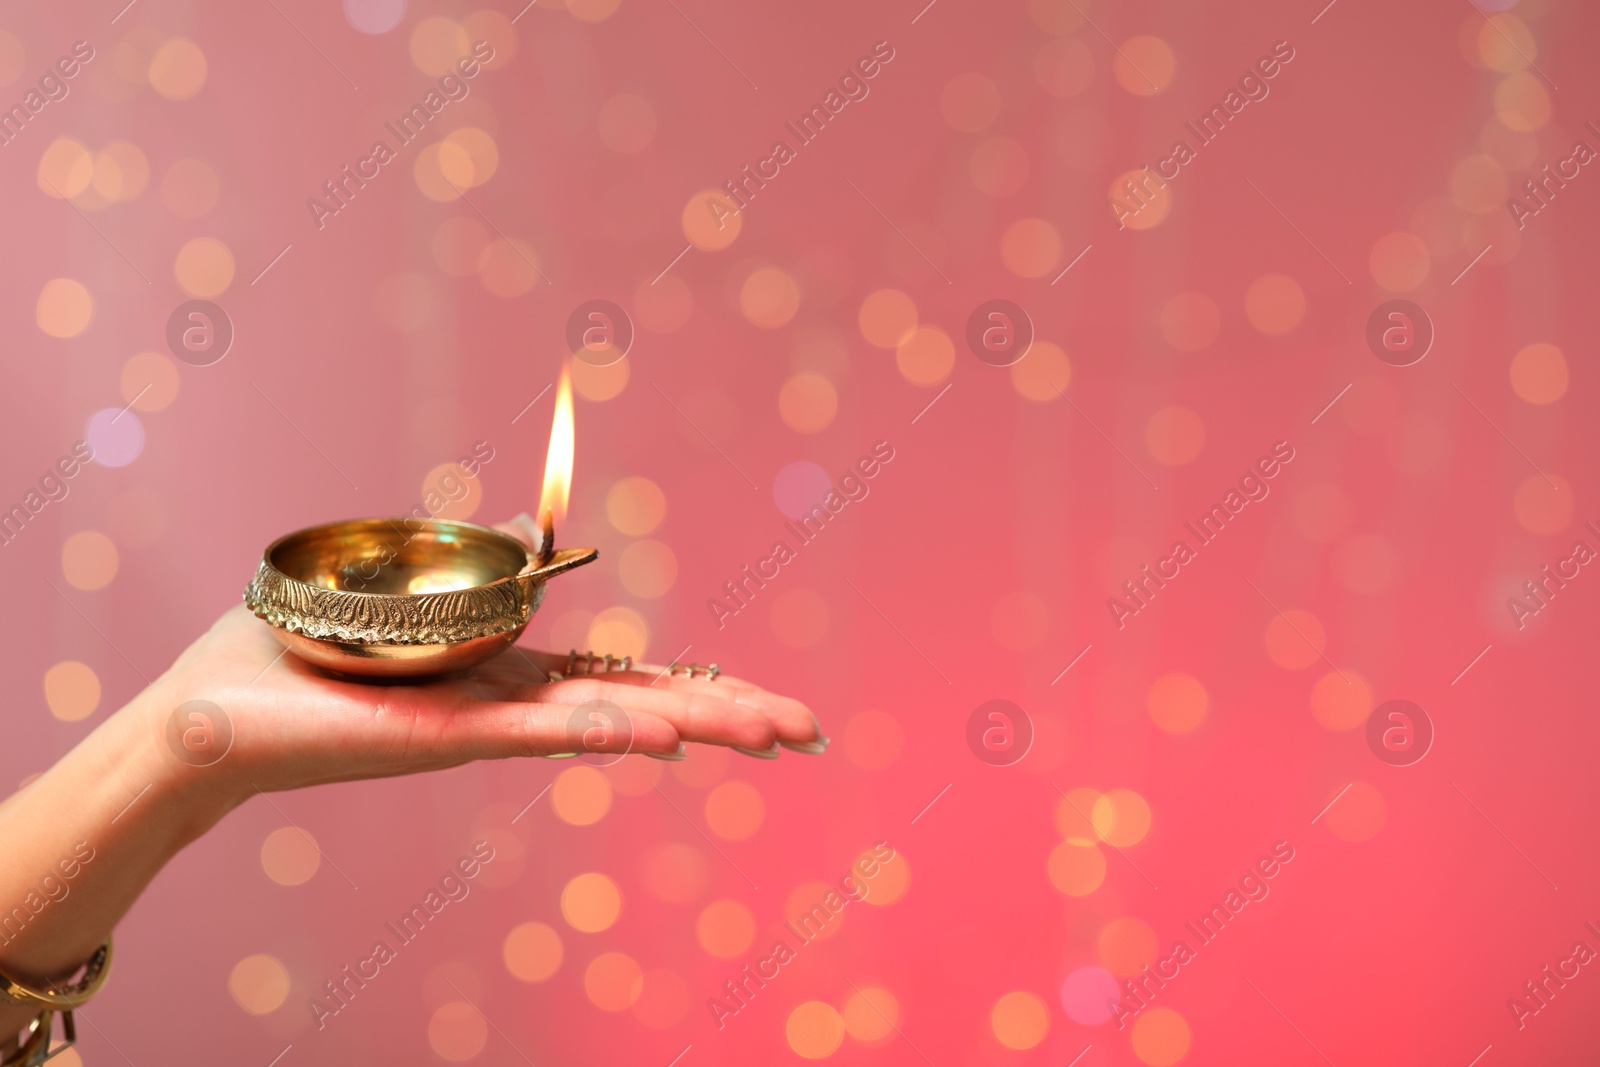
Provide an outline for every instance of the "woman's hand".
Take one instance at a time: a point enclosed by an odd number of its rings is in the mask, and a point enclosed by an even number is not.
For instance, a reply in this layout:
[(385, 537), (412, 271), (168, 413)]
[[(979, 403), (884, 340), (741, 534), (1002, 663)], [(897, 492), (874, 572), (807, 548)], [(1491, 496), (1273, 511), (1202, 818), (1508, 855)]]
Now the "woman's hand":
[[(820, 752), (826, 743), (811, 712), (802, 704), (727, 675), (692, 678), (647, 664), (554, 681), (550, 673), (564, 671), (568, 656), (513, 648), (464, 677), (414, 685), (378, 685), (333, 679), (283, 649), (267, 626), (241, 605), (228, 612), (152, 687), (158, 699), (146, 702), (147, 728), (169, 739), (191, 733), (191, 759), (241, 801), (260, 790), (282, 790), (335, 781), (397, 775), (445, 768), (473, 760), (553, 755), (587, 750), (678, 757), (683, 741), (731, 746), (752, 755), (776, 756), (780, 745), (804, 752)], [(167, 720), (189, 701), (209, 701), (227, 718), (221, 723), (201, 704), (181, 713), (176, 733)]]
[[(827, 745), (807, 707), (727, 675), (688, 677), (647, 665), (553, 681), (551, 671), (565, 671), (568, 656), (513, 648), (466, 676), (423, 684), (365, 684), (334, 679), (284, 651), (267, 625), (240, 606), (230, 610), (155, 682), (105, 721), (46, 772), (0, 804), (0, 966), (22, 978), (60, 981), (91, 955), (166, 861), (256, 792), (441, 769), (474, 760), (596, 751), (680, 758), (684, 742), (726, 745), (756, 757), (775, 758), (780, 747), (819, 754)], [(23, 1024), (29, 1011), (0, 1004), (0, 1034)], [(62, 857), (88, 855), (64, 884)]]

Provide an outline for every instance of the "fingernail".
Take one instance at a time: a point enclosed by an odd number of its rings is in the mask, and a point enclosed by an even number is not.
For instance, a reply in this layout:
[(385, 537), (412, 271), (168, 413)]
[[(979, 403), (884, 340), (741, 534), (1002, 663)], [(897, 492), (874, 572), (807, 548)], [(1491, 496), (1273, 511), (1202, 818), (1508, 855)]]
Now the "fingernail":
[(829, 738), (819, 736), (816, 741), (806, 742), (795, 742), (783, 740), (779, 742), (783, 747), (798, 753), (814, 755), (819, 755), (825, 752), (830, 742)]
[(687, 758), (686, 746), (680, 742), (675, 752), (670, 754), (644, 753), (647, 756), (654, 759), (665, 761), (681, 761)]
[(779, 745), (776, 741), (771, 748), (766, 750), (755, 750), (733, 746), (733, 750), (749, 757), (766, 760), (773, 760), (779, 758)]
[(562, 752), (560, 753), (553, 753), (546, 756), (543, 758), (552, 759), (565, 759), (575, 757), (579, 753), (571, 752)]

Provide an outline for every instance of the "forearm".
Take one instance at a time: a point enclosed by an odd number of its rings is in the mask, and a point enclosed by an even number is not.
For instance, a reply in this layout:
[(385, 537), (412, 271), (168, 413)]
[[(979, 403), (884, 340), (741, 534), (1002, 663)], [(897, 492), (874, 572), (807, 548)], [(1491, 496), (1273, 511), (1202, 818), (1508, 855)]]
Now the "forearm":
[[(66, 978), (98, 948), (154, 876), (171, 857), (220, 819), (233, 803), (198, 769), (181, 762), (168, 750), (159, 731), (158, 685), (112, 716), (46, 772), (0, 807), (0, 968), (21, 979), (43, 982)], [(0, 1003), (0, 1035), (11, 1034), (35, 1014), (28, 1009)]]

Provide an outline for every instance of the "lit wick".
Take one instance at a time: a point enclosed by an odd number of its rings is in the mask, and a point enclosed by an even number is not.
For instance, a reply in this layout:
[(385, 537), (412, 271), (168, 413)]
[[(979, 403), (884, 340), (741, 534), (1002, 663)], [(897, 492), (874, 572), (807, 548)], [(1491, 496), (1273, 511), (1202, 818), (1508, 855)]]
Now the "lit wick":
[(540, 539), (537, 549), (538, 564), (542, 567), (549, 562), (554, 553), (554, 521), (553, 510), (547, 506), (542, 513), (540, 523)]

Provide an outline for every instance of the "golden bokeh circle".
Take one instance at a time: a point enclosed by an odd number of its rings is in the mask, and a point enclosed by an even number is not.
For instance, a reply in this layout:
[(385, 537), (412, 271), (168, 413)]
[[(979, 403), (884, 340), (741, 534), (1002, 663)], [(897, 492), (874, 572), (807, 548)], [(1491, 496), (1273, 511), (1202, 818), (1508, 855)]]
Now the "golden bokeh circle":
[(1121, 87), (1133, 95), (1148, 96), (1160, 93), (1170, 85), (1176, 73), (1176, 58), (1171, 46), (1164, 39), (1148, 35), (1140, 35), (1128, 39), (1122, 43), (1112, 61), (1114, 76)]
[(1382, 236), (1374, 245), (1369, 256), (1369, 269), (1374, 280), (1383, 288), (1394, 293), (1407, 292), (1419, 286), (1428, 275), (1431, 264), (1431, 257), (1425, 241), (1415, 233), (1397, 232)]
[(229, 288), (234, 277), (235, 263), (231, 249), (221, 240), (211, 237), (197, 237), (186, 242), (180, 249), (175, 259), (173, 271), (179, 286), (192, 297), (212, 298), (222, 294)]
[(590, 22), (600, 22), (610, 17), (620, 7), (620, 0), (566, 0), (566, 5), (570, 13), (579, 21)]
[(858, 326), (864, 338), (876, 347), (895, 350), (916, 328), (918, 323), (917, 306), (910, 296), (896, 289), (880, 289), (870, 294), (862, 301), (858, 313)]
[(791, 376), (780, 389), (778, 400), (779, 413), (784, 423), (797, 432), (810, 434), (819, 433), (832, 423), (838, 411), (838, 393), (832, 382), (823, 374), (803, 372)]
[(739, 300), (741, 312), (747, 320), (758, 327), (776, 329), (788, 323), (798, 311), (801, 295), (799, 284), (791, 274), (778, 268), (764, 267), (753, 271), (745, 280), (740, 291)]
[(1072, 376), (1071, 360), (1061, 347), (1049, 342), (1035, 341), (1024, 357), (1008, 368), (1012, 386), (1019, 395), (1031, 401), (1042, 403), (1060, 399), (1070, 383)]
[(704, 806), (707, 825), (717, 837), (732, 841), (747, 840), (758, 832), (764, 820), (765, 805), (761, 792), (745, 781), (731, 780), (720, 783), (708, 792)]
[(896, 850), (889, 861), (878, 860), (873, 851), (869, 850), (858, 856), (855, 866), (859, 871), (866, 864), (877, 862), (878, 874), (868, 881), (868, 892), (863, 902), (876, 906), (889, 906), (903, 899), (911, 885), (912, 873), (908, 858), (902, 850)]
[(229, 991), (236, 1003), (248, 1014), (258, 1016), (267, 1015), (279, 1008), (287, 999), (291, 986), (289, 973), (281, 961), (270, 954), (255, 954), (241, 959), (231, 970), (228, 981)]
[(204, 85), (207, 77), (207, 61), (203, 52), (195, 42), (186, 38), (173, 38), (161, 45), (150, 61), (147, 74), (150, 86), (161, 96), (174, 101), (186, 100), (197, 94)]
[(471, 474), (457, 461), (434, 466), (425, 476), (420, 487), (420, 498), (425, 509), (435, 518), (456, 521), (468, 521), (475, 515), (482, 501), (483, 491), (481, 480)]
[(551, 805), (557, 817), (567, 824), (575, 826), (588, 826), (599, 822), (611, 808), (613, 792), (609, 778), (596, 768), (586, 765), (570, 766), (555, 777), (551, 790)]
[(1107, 194), (1112, 212), (1119, 226), (1139, 230), (1150, 229), (1164, 221), (1173, 206), (1169, 185), (1154, 172), (1142, 168), (1121, 173), (1112, 181)]
[(1281, 274), (1268, 274), (1254, 280), (1246, 291), (1245, 310), (1248, 321), (1261, 333), (1271, 336), (1281, 336), (1294, 330), (1303, 319), (1306, 309), (1306, 297), (1300, 285), (1291, 277)]
[(1131, 1029), (1130, 1042), (1136, 1056), (1150, 1067), (1169, 1067), (1183, 1059), (1190, 1047), (1191, 1037), (1188, 1024), (1178, 1012), (1165, 1007), (1151, 1007), (1139, 1014)]
[(720, 959), (733, 959), (744, 953), (753, 943), (756, 932), (756, 918), (747, 906), (738, 900), (726, 899), (711, 902), (702, 909), (696, 921), (696, 937), (702, 948), (709, 954)]
[(93, 318), (95, 303), (83, 283), (71, 278), (55, 278), (46, 282), (36, 303), (36, 324), (47, 335), (60, 339), (76, 337), (87, 329)]
[(608, 519), (619, 532), (630, 537), (643, 537), (653, 532), (666, 516), (666, 501), (664, 493), (656, 483), (642, 476), (630, 476), (616, 481), (608, 492), (605, 506)]
[(412, 29), (409, 40), (409, 54), (414, 65), (422, 73), (432, 78), (438, 78), (446, 74), (460, 75), (457, 69), (458, 61), (469, 56), (472, 42), (465, 27), (451, 19), (440, 16), (430, 16), (419, 21)]
[(1551, 535), (1561, 533), (1571, 525), (1574, 511), (1573, 495), (1570, 484), (1560, 475), (1533, 474), (1523, 480), (1515, 492), (1513, 500), (1513, 511), (1520, 525), (1528, 532), (1541, 535)]
[(594, 1005), (604, 1011), (619, 1012), (631, 1007), (639, 998), (643, 991), (643, 973), (637, 962), (627, 954), (620, 952), (608, 952), (596, 957), (585, 970), (584, 979), (585, 992)]
[(1366, 721), (1374, 706), (1374, 698), (1370, 687), (1364, 677), (1346, 667), (1341, 671), (1330, 671), (1319, 678), (1312, 688), (1310, 699), (1313, 716), (1319, 724), (1330, 730), (1345, 731), (1358, 727)]
[(1086, 896), (1098, 889), (1104, 880), (1107, 866), (1104, 855), (1096, 844), (1070, 839), (1054, 847), (1047, 860), (1047, 871), (1051, 884), (1059, 891), (1068, 896), (1077, 897)]
[(1119, 848), (1128, 848), (1140, 842), (1148, 833), (1151, 823), (1151, 812), (1148, 802), (1138, 793), (1130, 789), (1118, 788), (1101, 795), (1090, 810), (1090, 820), (1098, 836), (1107, 843)]
[(616, 606), (602, 610), (596, 615), (590, 625), (585, 646), (599, 654), (609, 653), (616, 657), (632, 656), (636, 660), (643, 660), (649, 639), (649, 630), (646, 621), (637, 611), (625, 606)]
[(631, 379), (631, 362), (624, 358), (612, 363), (597, 365), (581, 359), (572, 364), (572, 382), (575, 393), (584, 400), (598, 402), (609, 401), (622, 393)]
[(1509, 372), (1513, 390), (1521, 399), (1531, 404), (1542, 405), (1553, 403), (1566, 394), (1569, 382), (1567, 362), (1560, 348), (1550, 343), (1537, 342), (1521, 348), (1512, 359)]
[(1203, 451), (1206, 439), (1205, 423), (1198, 414), (1187, 407), (1173, 405), (1155, 411), (1146, 422), (1145, 433), (1146, 450), (1152, 458), (1166, 466), (1182, 466), (1193, 462)]
[(846, 1032), (843, 1018), (833, 1006), (821, 1001), (807, 1001), (796, 1006), (789, 1014), (785, 1023), (785, 1037), (790, 1049), (797, 1055), (806, 1059), (823, 1059), (832, 1055), (839, 1047)]
[(163, 410), (177, 398), (181, 381), (176, 362), (165, 354), (153, 352), (141, 352), (129, 358), (122, 368), (119, 384), (123, 401), (136, 411), (149, 412)]
[(728, 247), (737, 239), (743, 221), (738, 204), (722, 191), (713, 189), (694, 194), (687, 202), (680, 217), (684, 235), (691, 245), (705, 251), (715, 251)]
[(1044, 1040), (1050, 1028), (1050, 1013), (1042, 998), (1029, 991), (1016, 991), (1003, 994), (990, 1011), (990, 1025), (995, 1038), (1006, 1048), (1018, 1051), (1034, 1048)]
[(1024, 218), (1011, 223), (1001, 235), (1001, 258), (1008, 270), (1022, 278), (1039, 278), (1050, 272), (1059, 261), (1062, 247), (1060, 236), (1055, 227), (1046, 220), (1037, 218)]
[(1513, 73), (1527, 69), (1537, 59), (1538, 51), (1537, 40), (1523, 21), (1509, 12), (1501, 12), (1472, 21), (1479, 22), (1476, 38), (1477, 57), (1487, 68), (1502, 73)]
[(310, 880), (321, 866), (321, 855), (314, 838), (306, 831), (294, 826), (285, 826), (268, 833), (260, 849), (260, 862), (265, 873), (275, 883), (285, 886), (298, 886)]
[(44, 674), (43, 687), (47, 705), (53, 717), (64, 722), (76, 722), (85, 719), (95, 711), (101, 699), (102, 686), (94, 669), (83, 662), (67, 660), (53, 664)]
[(498, 10), (485, 8), (468, 15), (462, 20), (461, 24), (469, 39), (475, 43), (482, 41), (490, 45), (494, 53), (490, 60), (477, 60), (483, 70), (500, 70), (512, 61), (519, 50), (520, 38), (512, 17)]
[(901, 1015), (900, 1005), (891, 992), (881, 987), (867, 986), (854, 990), (846, 1002), (842, 1014), (845, 1029), (852, 1038), (865, 1042), (885, 1041), (894, 1035)]
[(1152, 684), (1147, 695), (1147, 708), (1154, 723), (1166, 733), (1178, 735), (1191, 734), (1204, 723), (1209, 711), (1209, 699), (1204, 685), (1192, 675), (1180, 672), (1171, 672), (1158, 677)]
[(496, 296), (509, 299), (526, 293), (542, 280), (539, 271), (539, 256), (527, 242), (517, 238), (498, 238), (488, 243), (480, 254), (477, 267), (480, 280), (486, 291)]
[(1552, 112), (1552, 104), (1544, 82), (1536, 75), (1528, 71), (1521, 71), (1505, 76), (1494, 91), (1493, 99), (1496, 115), (1503, 124), (1513, 130), (1530, 131), (1541, 129), (1548, 123)]
[(1320, 661), (1326, 644), (1326, 633), (1320, 621), (1309, 612), (1297, 609), (1290, 609), (1273, 615), (1266, 628), (1263, 639), (1268, 656), (1275, 664), (1286, 669), (1297, 670), (1309, 667)]
[(1090, 814), (1101, 795), (1100, 791), (1087, 787), (1078, 787), (1068, 791), (1054, 806), (1054, 822), (1058, 832), (1065, 840), (1081, 845), (1092, 844), (1100, 839), (1090, 819)]
[(623, 903), (621, 891), (612, 879), (600, 872), (587, 872), (571, 878), (564, 887), (560, 896), (560, 909), (565, 920), (576, 930), (586, 933), (598, 933), (612, 926), (620, 915)]
[(647, 539), (634, 542), (624, 549), (618, 560), (618, 575), (623, 587), (633, 595), (646, 599), (654, 599), (665, 595), (675, 584), (678, 573), (677, 559), (671, 548), (662, 542)]
[(555, 929), (541, 922), (531, 921), (518, 924), (509, 931), (502, 945), (502, 957), (507, 970), (514, 978), (527, 983), (535, 983), (547, 980), (559, 970), (564, 953), (561, 937)]
[(643, 1025), (652, 1029), (665, 1030), (675, 1028), (687, 1014), (694, 1001), (694, 994), (687, 982), (672, 970), (657, 968), (643, 972), (642, 981), (642, 992), (632, 1007), (634, 1016)]
[(955, 366), (955, 346), (949, 335), (941, 328), (932, 324), (915, 327), (896, 348), (896, 364), (902, 376), (912, 384), (926, 386), (937, 384), (949, 376)]
[(450, 1062), (465, 1062), (474, 1058), (481, 1052), (487, 1041), (488, 1029), (486, 1021), (479, 1011), (470, 1004), (459, 1001), (452, 1001), (440, 1006), (429, 1019), (428, 1028), (429, 1045), (440, 1058)]
[(1333, 802), (1323, 813), (1322, 821), (1334, 836), (1347, 842), (1357, 843), (1372, 839), (1381, 831), (1387, 820), (1387, 804), (1380, 790), (1369, 782), (1357, 780), (1339, 796), (1337, 789), (1331, 791), (1328, 800)]
[(94, 157), (83, 144), (72, 138), (60, 137), (51, 142), (41, 156), (36, 173), (37, 184), (41, 191), (54, 198), (75, 198), (88, 189), (94, 178)]
[(84, 530), (69, 536), (63, 544), (61, 552), (62, 575), (71, 587), (85, 591), (93, 591), (105, 588), (115, 577), (119, 569), (120, 557), (114, 542), (105, 534), (94, 530)]
[(1148, 924), (1137, 918), (1129, 916), (1114, 919), (1103, 927), (1097, 939), (1097, 951), (1101, 964), (1115, 976), (1125, 978), (1136, 976), (1142, 968), (1156, 962), (1159, 950), (1156, 934)]

